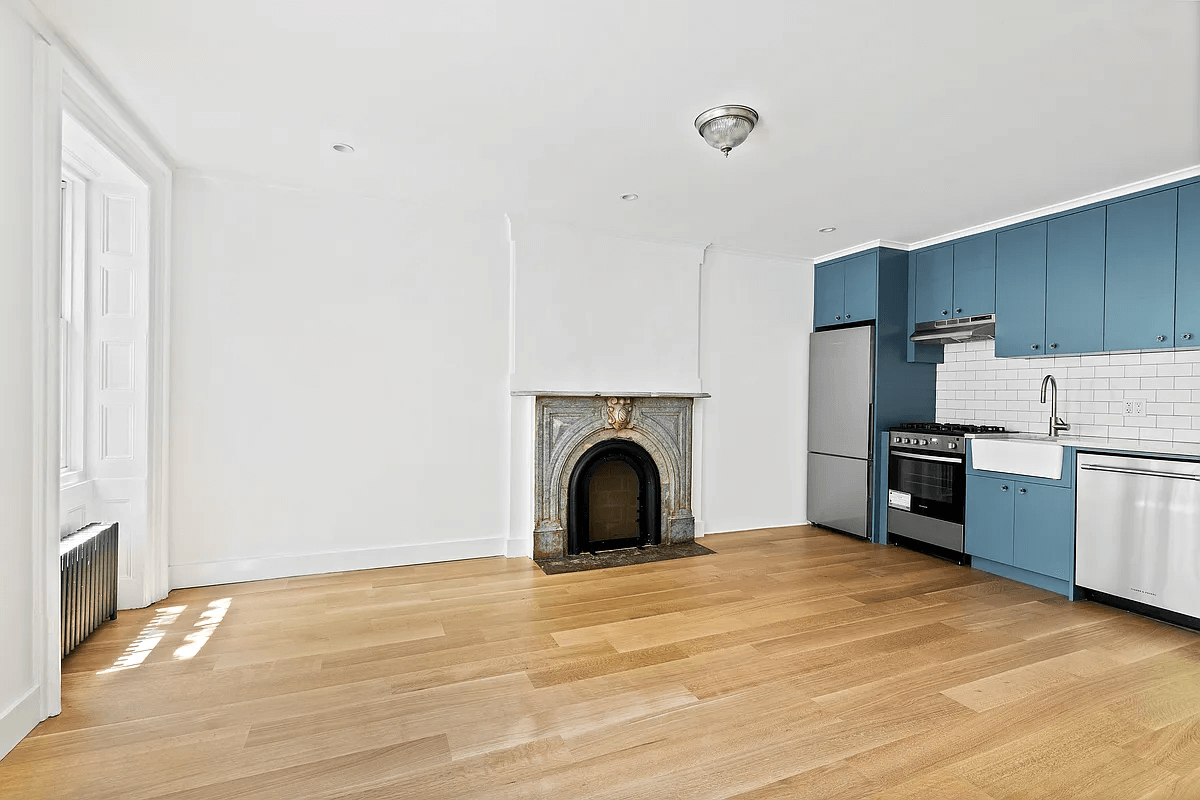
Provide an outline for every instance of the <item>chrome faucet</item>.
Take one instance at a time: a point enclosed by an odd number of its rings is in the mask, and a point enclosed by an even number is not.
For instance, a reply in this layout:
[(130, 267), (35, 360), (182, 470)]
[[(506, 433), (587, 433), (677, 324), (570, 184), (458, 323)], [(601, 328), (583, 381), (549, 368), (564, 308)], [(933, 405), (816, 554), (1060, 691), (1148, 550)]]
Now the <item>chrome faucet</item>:
[(1057, 384), (1055, 378), (1048, 373), (1044, 378), (1041, 385), (1041, 390), (1040, 403), (1046, 403), (1047, 385), (1051, 387), (1050, 413), (1048, 429), (1048, 437), (1056, 437), (1059, 431), (1063, 431), (1070, 430), (1070, 425), (1062, 421), (1057, 415)]

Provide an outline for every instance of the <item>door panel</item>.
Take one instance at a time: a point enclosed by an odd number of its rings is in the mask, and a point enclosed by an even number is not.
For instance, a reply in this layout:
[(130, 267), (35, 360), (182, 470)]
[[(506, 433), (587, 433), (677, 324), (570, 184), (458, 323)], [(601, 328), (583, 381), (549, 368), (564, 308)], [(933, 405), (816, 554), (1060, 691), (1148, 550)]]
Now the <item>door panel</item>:
[(996, 253), (996, 234), (990, 233), (968, 239), (953, 246), (953, 294), (954, 302), (953, 317), (992, 314), (995, 309)]
[(916, 254), (915, 276), (916, 322), (923, 322), (951, 318), (953, 307), (954, 251), (951, 245)]
[(820, 327), (839, 324), (843, 321), (844, 309), (844, 282), (845, 268), (843, 262), (816, 268), (814, 272), (814, 327)]
[(807, 515), (810, 522), (867, 538), (870, 532), (868, 517), (869, 505), (868, 475), (870, 461), (824, 455), (810, 452), (808, 458)]
[(876, 318), (877, 268), (878, 254), (873, 252), (847, 260), (844, 264), (844, 283), (845, 289), (844, 312), (844, 321), (872, 320)]
[(1016, 488), (1014, 524), (1014, 545), (1013, 564), (1023, 569), (1065, 580), (1070, 580), (1074, 545), (1074, 492), (1070, 489), (1034, 484), (1019, 483)]
[(1049, 221), (1047, 225), (1047, 246), (1046, 347), (1049, 354), (1101, 352), (1104, 348), (1105, 242), (1106, 209), (1101, 207)]
[(1042, 355), (1045, 351), (1046, 309), (1046, 223), (1039, 223), (997, 234), (996, 328), (995, 355), (1002, 357)]
[(1105, 324), (1104, 349), (1111, 351), (1172, 347), (1174, 343), (1176, 229), (1178, 190), (1170, 190), (1108, 205), (1106, 248)]
[(1175, 318), (1175, 342), (1178, 347), (1200, 347), (1200, 184), (1193, 184), (1178, 189), (1178, 219)]
[(968, 554), (1004, 564), (1013, 564), (1013, 545), (1014, 499), (1016, 492), (1016, 482), (970, 475), (967, 479), (965, 535), (965, 549)]
[(872, 351), (873, 326), (866, 326), (813, 333), (810, 338), (809, 389), (809, 451), (852, 458), (867, 459), (870, 452)]

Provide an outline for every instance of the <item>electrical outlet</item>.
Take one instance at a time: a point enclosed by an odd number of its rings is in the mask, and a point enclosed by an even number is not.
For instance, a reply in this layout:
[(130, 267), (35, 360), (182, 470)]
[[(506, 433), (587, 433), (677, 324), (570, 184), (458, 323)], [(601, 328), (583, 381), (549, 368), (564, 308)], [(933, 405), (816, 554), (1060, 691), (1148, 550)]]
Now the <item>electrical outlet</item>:
[(1124, 402), (1123, 416), (1144, 417), (1146, 413), (1144, 400), (1128, 400)]

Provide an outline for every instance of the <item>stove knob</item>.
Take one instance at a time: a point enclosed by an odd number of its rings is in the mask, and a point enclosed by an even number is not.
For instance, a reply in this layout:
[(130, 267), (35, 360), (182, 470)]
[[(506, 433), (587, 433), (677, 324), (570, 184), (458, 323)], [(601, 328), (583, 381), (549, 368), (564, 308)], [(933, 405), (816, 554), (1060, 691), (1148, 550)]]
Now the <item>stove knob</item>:
[(921, 439), (919, 442), (920, 445), (924, 446), (929, 444), (928, 440), (926, 439)]
[(948, 449), (957, 449), (957, 443), (952, 441), (947, 444)]
[(906, 444), (912, 444), (914, 440), (906, 437), (904, 440), (905, 445)]

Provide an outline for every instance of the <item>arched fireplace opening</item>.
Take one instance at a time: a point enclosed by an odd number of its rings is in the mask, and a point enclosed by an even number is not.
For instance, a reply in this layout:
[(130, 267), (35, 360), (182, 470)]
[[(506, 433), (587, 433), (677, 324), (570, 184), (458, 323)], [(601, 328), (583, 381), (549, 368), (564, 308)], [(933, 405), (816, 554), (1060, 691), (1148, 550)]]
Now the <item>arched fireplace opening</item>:
[(660, 544), (660, 525), (661, 484), (658, 468), (649, 453), (637, 443), (625, 439), (615, 438), (598, 443), (586, 452), (572, 471), (568, 492), (568, 554)]

